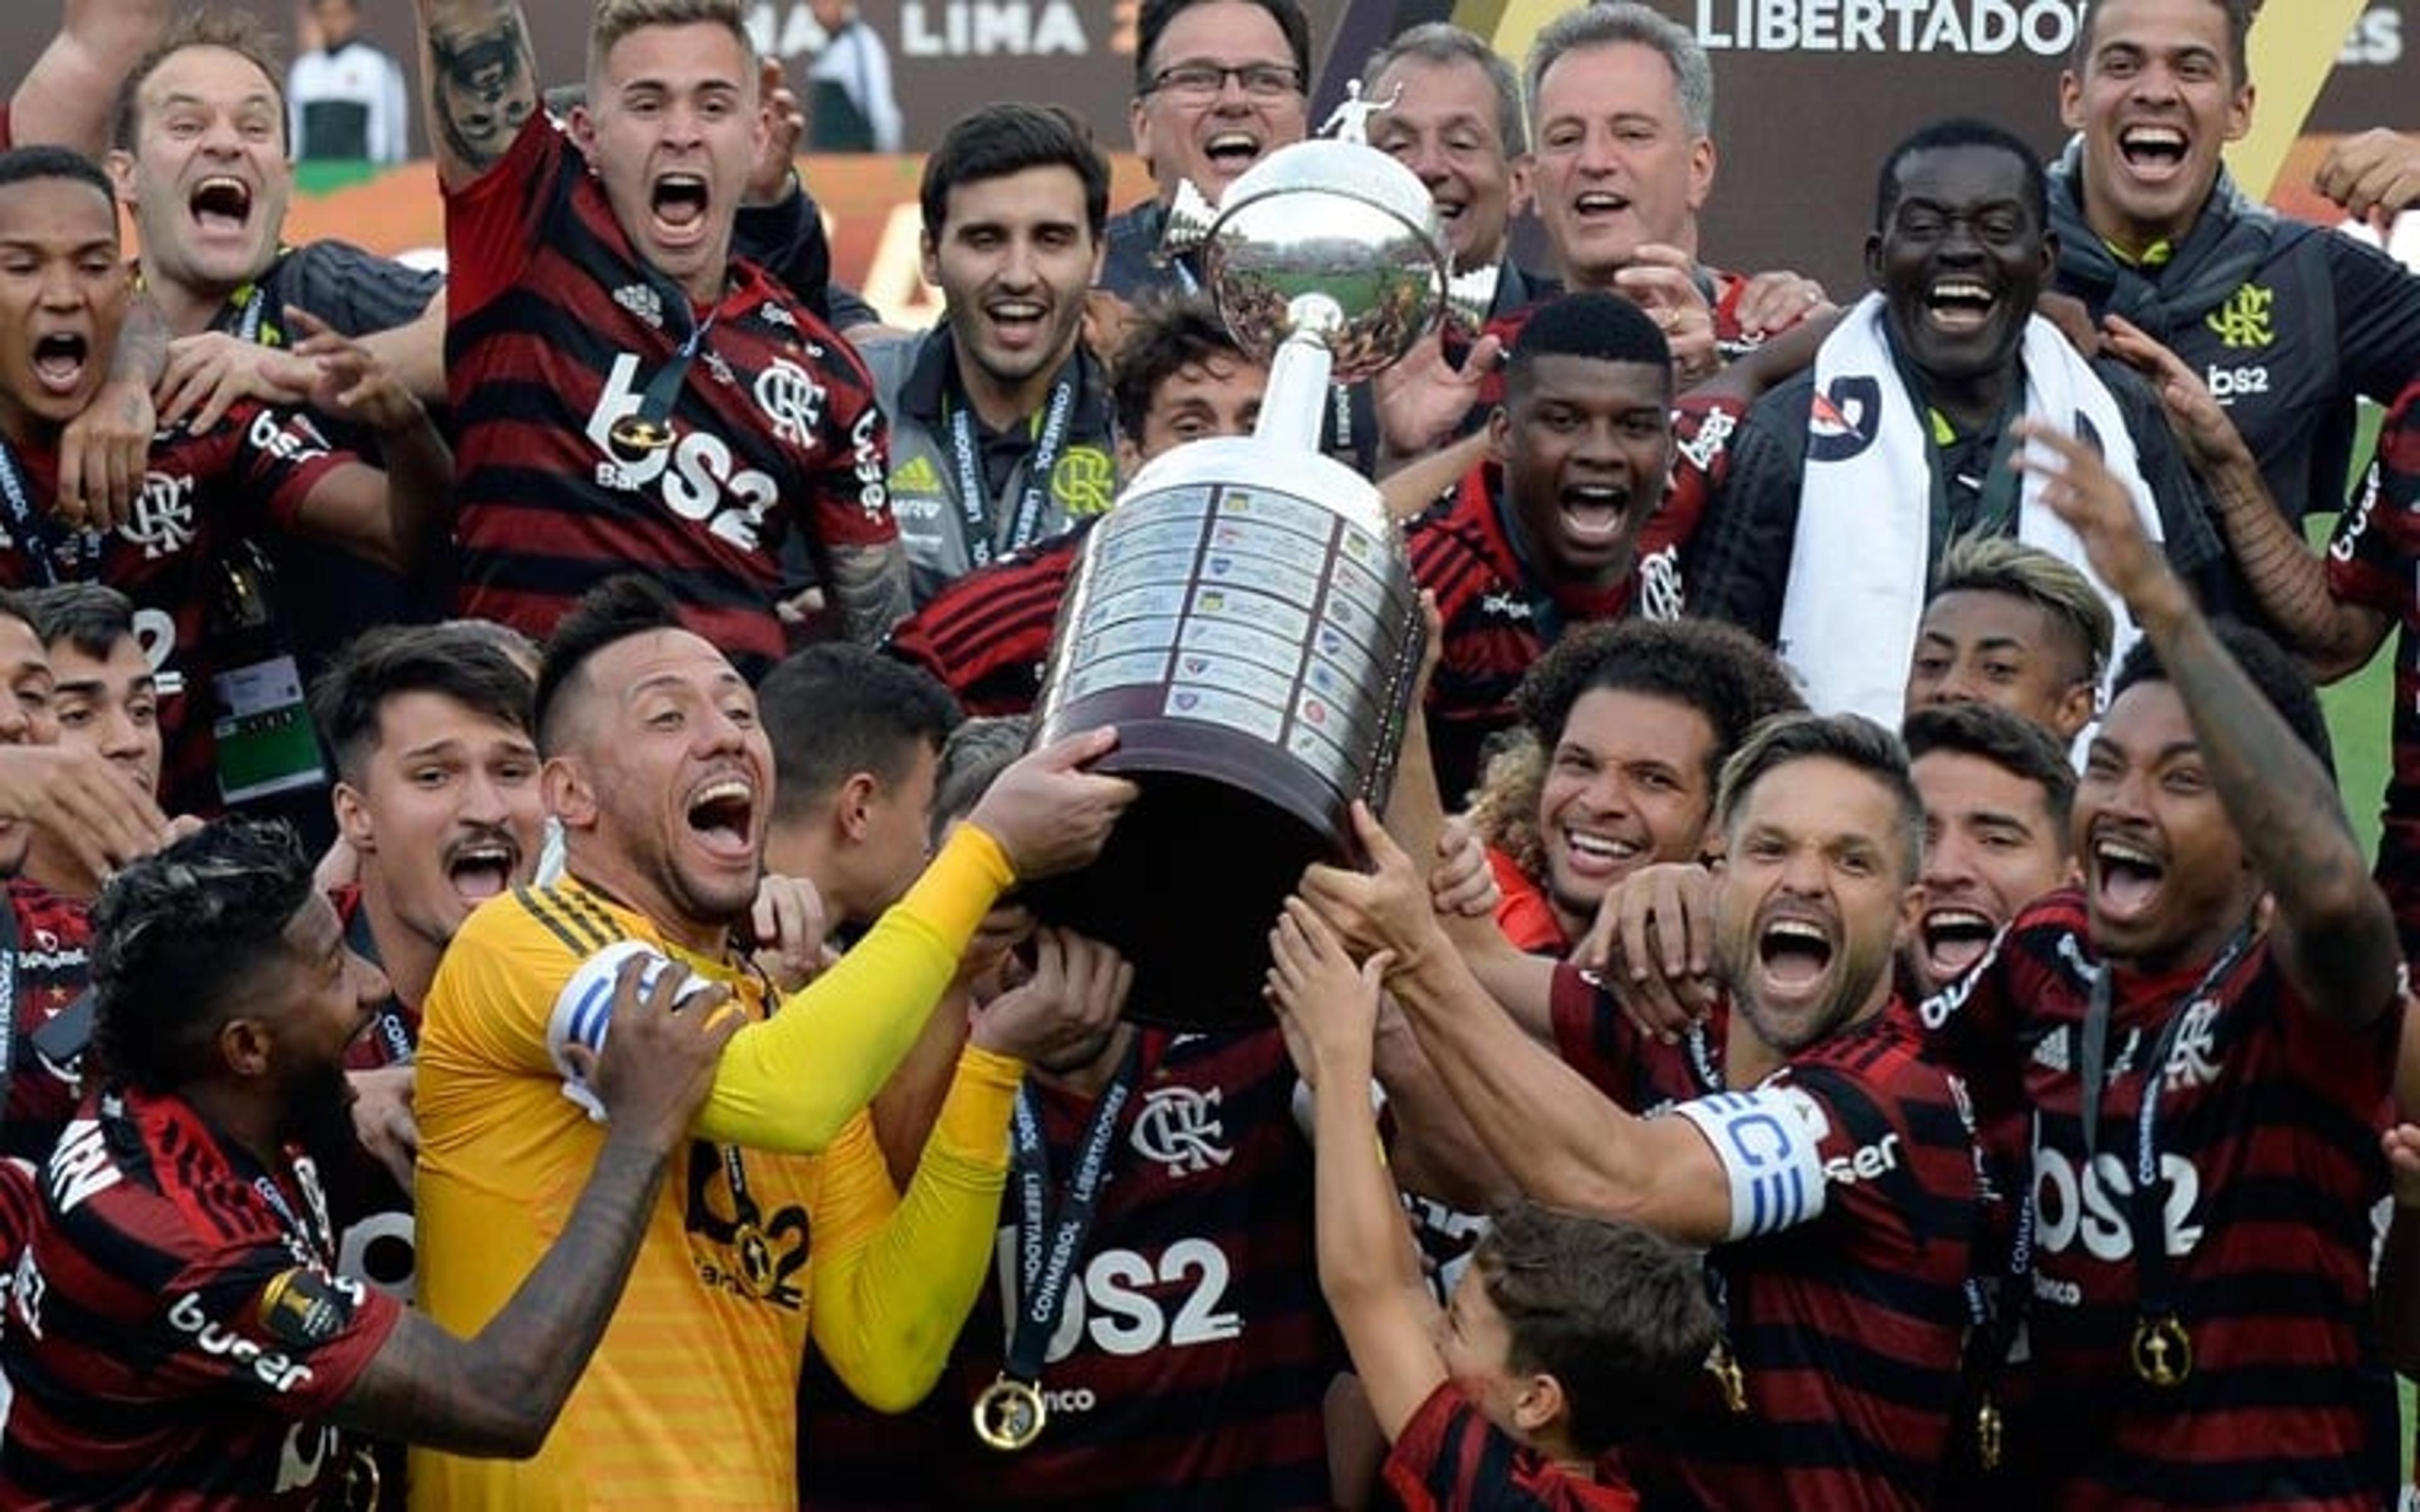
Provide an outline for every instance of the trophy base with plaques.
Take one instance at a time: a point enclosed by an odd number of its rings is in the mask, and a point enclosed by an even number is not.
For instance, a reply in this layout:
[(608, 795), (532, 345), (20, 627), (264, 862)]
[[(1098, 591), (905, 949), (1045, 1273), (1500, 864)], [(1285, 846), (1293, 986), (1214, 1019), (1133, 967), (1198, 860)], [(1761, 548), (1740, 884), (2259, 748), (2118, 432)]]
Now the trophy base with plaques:
[(1088, 540), (1063, 611), (1037, 741), (1112, 723), (1121, 742), (1099, 768), (1138, 781), (1143, 793), (1121, 819), (1103, 856), (1082, 872), (1036, 887), (1036, 912), (1115, 945), (1138, 968), (1129, 1017), (1194, 1027), (1266, 1022), (1261, 992), (1276, 910), (1311, 861), (1351, 859), (1349, 807), (1355, 798), (1384, 802), (1422, 642), (1418, 601), (1389, 522), (1368, 482), (1326, 459), (1244, 438), (1192, 443), (1147, 468)]

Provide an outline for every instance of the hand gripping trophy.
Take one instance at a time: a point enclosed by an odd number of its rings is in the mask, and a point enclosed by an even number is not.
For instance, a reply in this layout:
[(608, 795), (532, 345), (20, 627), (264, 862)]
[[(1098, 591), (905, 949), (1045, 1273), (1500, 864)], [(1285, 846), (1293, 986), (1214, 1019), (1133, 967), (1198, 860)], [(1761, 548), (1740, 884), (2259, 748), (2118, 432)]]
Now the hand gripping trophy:
[(1102, 764), (1143, 788), (1094, 866), (1035, 892), (1039, 912), (1113, 944), (1137, 965), (1136, 1016), (1189, 1027), (1262, 1022), (1266, 929), (1308, 862), (1349, 856), (1351, 801), (1382, 805), (1389, 789), (1424, 632), (1401, 532), (1370, 482), (1318, 452), (1330, 381), (1361, 382), (1402, 358), (1456, 300), (1450, 258), (1427, 192), (1410, 170), (1359, 140), (1372, 104), (1356, 92), (1330, 120), (1343, 135), (1290, 145), (1253, 166), (1214, 206), (1186, 184), (1171, 209), (1166, 251), (1198, 250), (1220, 316), (1240, 345), (1272, 365), (1255, 435), (1194, 441), (1161, 455), (1134, 478), (1087, 541), (1063, 606), (1037, 717), (1037, 743), (1110, 722), (1120, 729), (1120, 746)]

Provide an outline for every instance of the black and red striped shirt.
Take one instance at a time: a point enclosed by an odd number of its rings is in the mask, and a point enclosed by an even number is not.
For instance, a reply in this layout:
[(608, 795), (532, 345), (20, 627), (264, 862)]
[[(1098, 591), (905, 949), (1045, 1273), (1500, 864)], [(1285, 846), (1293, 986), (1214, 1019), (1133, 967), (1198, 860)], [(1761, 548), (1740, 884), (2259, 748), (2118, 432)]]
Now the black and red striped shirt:
[(2406, 957), (2420, 958), (2420, 586), (2414, 585), (2420, 570), (2420, 383), (2402, 393), (2380, 429), (2374, 464), (2360, 497), (2339, 518), (2328, 554), (2328, 581), (2334, 595), (2392, 616), (2398, 625), (2390, 737), (2392, 764), (2384, 798), (2375, 875), (2393, 908)]
[[(783, 588), (782, 548), (787, 531), (800, 529), (820, 570), (833, 547), (894, 547), (897, 537), (886, 493), (888, 432), (857, 354), (791, 293), (752, 263), (734, 258), (724, 296), (706, 312), (635, 253), (579, 151), (542, 113), (533, 115), (502, 162), (446, 197), (449, 262), (448, 389), (457, 423), (458, 610), (544, 638), (582, 592), (618, 571), (644, 570), (675, 596), (685, 625), (721, 648), (752, 677), (784, 655), (787, 636), (773, 606)], [(669, 416), (674, 442), (661, 450), (621, 455), (608, 439), (615, 423), (638, 412), (648, 380), (674, 362), (695, 319), (711, 321)]]
[[(2391, 1504), (2398, 1472), (2397, 1397), (2371, 1321), (2372, 1212), (2388, 1188), (2377, 1133), (2388, 1104), (2400, 1014), (2391, 1011), (2361, 1029), (2339, 1025), (2301, 999), (2261, 938), (2197, 995), (2209, 962), (2149, 977), (2094, 960), (2084, 896), (2070, 888), (2024, 909), (1977, 969), (1917, 1010), (1928, 1033), (1959, 1063), (2018, 1060), (2031, 1117), (2035, 1252), (2026, 1327), (2040, 1441), (2009, 1445), (2011, 1457), (2044, 1469), (2049, 1504), (2080, 1508), (2214, 1504), (2371, 1509)], [(2161, 1218), (2171, 1297), (2193, 1349), (2191, 1375), (2164, 1391), (2139, 1382), (2128, 1362), (2143, 1292), (2129, 1200), (2148, 1057), (2172, 1014), (2184, 1014), (2162, 1073), (2155, 1135), (2167, 1193)], [(2115, 969), (2099, 1161), (2086, 1161), (2080, 1071), (2092, 974)]]
[(43, 573), (34, 542), (17, 540), (15, 530), (0, 525), (0, 589), (23, 590), (78, 579), (103, 583), (125, 594), (135, 605), (137, 636), (155, 672), (180, 673), (184, 692), (160, 701), (159, 720), (164, 745), (161, 799), (168, 812), (216, 813), (221, 807), (210, 729), (215, 665), (207, 635), (222, 552), (248, 532), (293, 528), (305, 500), (330, 471), (359, 459), (332, 446), (307, 415), (240, 403), (208, 433), (196, 434), (179, 424), (153, 440), (142, 492), (127, 523), (99, 538), (57, 525), (48, 515), (57, 497), (57, 455), (54, 446), (16, 447), (34, 507), (49, 524), (53, 573)]
[[(1313, 1508), (1330, 1504), (1323, 1396), (1347, 1358), (1325, 1311), (1316, 1278), (1311, 1152), (1290, 1109), (1295, 1075), (1278, 1032), (1180, 1036), (1146, 1029), (1136, 1092), (1116, 1139), (1107, 1184), (1039, 1381), (1050, 1412), (1040, 1440), (1018, 1454), (998, 1454), (973, 1439), (970, 1409), (1001, 1371), (1017, 1261), (1013, 1185), (1004, 1204), (998, 1265), (914, 1433), (867, 1431), (865, 1409), (826, 1396), (813, 1400), (801, 1461), (807, 1508), (941, 1506)], [(1094, 1101), (1032, 1081), (1058, 1200)]]
[(1450, 808), (1458, 808), (1480, 777), (1481, 748), (1487, 737), (1516, 722), (1511, 699), (1522, 677), (1566, 626), (1637, 614), (1658, 619), (1677, 618), (1684, 606), (1680, 564), (1702, 513), (1739, 411), (1735, 403), (1692, 399), (1677, 414), (1672, 487), (1661, 506), (1638, 527), (1634, 571), (1607, 589), (1544, 582), (1516, 548), (1505, 523), (1501, 470), (1491, 460), (1466, 474), (1450, 501), (1412, 522), (1406, 534), (1413, 574), (1420, 587), (1435, 593), (1443, 623), (1443, 654), (1428, 691), (1428, 731), (1440, 790)]
[[(80, 1068), (76, 1061), (62, 1063), (42, 1055), (30, 1037), (85, 991), (89, 980), (88, 951), (92, 932), (87, 905), (21, 877), (7, 882), (8, 903), (14, 914), (14, 1020), (8, 1056), (5, 1116), (0, 1118), (0, 1154), (39, 1165), (46, 1160), (81, 1102)], [(14, 1258), (14, 1234), (0, 1234), (0, 1264)]]
[(1633, 1512), (1640, 1503), (1610, 1465), (1599, 1467), (1596, 1479), (1584, 1479), (1554, 1465), (1493, 1424), (1461, 1389), (1450, 1381), (1440, 1383), (1405, 1425), (1381, 1467), (1384, 1483), (1404, 1512)]
[(885, 647), (892, 655), (926, 670), (945, 684), (970, 716), (999, 716), (1029, 714), (1037, 702), (1059, 612), (1086, 535), (1101, 516), (1080, 519), (1073, 528), (946, 583), (926, 605), (896, 626)]
[[(1745, 1414), (1727, 1410), (1710, 1376), (1670, 1436), (1624, 1447), (1622, 1454), (1643, 1493), (1708, 1507), (1930, 1507), (1956, 1425), (1970, 1275), (1981, 1210), (1973, 1128), (1958, 1081), (1926, 1056), (1913, 1020), (1896, 1000), (1878, 1014), (1801, 1051), (1764, 1086), (1794, 1088), (1819, 1104), (1830, 1127), (1821, 1142), (1828, 1196), (1821, 1215), (1793, 1228), (1720, 1245), (1709, 1253), (1710, 1279), (1747, 1399)], [(1560, 1051), (1613, 1100), (1645, 1117), (1719, 1088), (1727, 1004), (1678, 1045), (1647, 1039), (1604, 993), (1570, 968), (1558, 972), (1553, 1013)]]
[(330, 1269), (321, 1200), (309, 1160), (290, 1153), (272, 1176), (178, 1098), (110, 1089), (88, 1100), (43, 1173), (40, 1215), (16, 1275), (0, 1358), (15, 1392), (0, 1447), (0, 1504), (105, 1508), (137, 1504), (195, 1512), (201, 1509), (315, 1506), (342, 1481), (351, 1457), (346, 1441), (323, 1421), (380, 1347), (400, 1315), (400, 1305)]

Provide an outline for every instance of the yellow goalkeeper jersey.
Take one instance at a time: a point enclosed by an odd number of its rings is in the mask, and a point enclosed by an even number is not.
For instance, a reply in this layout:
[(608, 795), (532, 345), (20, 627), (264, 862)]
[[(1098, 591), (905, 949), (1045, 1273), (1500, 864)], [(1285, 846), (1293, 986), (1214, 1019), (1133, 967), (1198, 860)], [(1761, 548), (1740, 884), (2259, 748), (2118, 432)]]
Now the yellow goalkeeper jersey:
[(713, 1094), (686, 1149), (675, 1153), (629, 1280), (601, 1343), (538, 1457), (519, 1464), (414, 1451), (410, 1469), (414, 1507), (792, 1507), (796, 1499), (795, 1384), (810, 1335), (843, 1380), (874, 1407), (902, 1411), (931, 1389), (989, 1264), (1006, 1160), (1006, 1125), (1022, 1066), (970, 1045), (905, 1197), (894, 1192), (863, 1107), (929, 1016), (975, 924), (1009, 875), (996, 845), (978, 832), (967, 845), (954, 839), (914, 891), (839, 964), (768, 1017), (768, 988), (744, 965), (701, 959), (670, 945), (650, 921), (569, 879), (556, 887), (517, 889), (480, 907), (448, 949), (426, 1005), (415, 1096), (421, 1136), (417, 1189), (420, 1301), (436, 1320), (461, 1335), (474, 1334), (500, 1309), (562, 1230), (603, 1143), (605, 1129), (567, 1096), (548, 1045), (548, 1023), (558, 995), (582, 961), (618, 939), (644, 940), (732, 991), (755, 1020), (726, 1048)]

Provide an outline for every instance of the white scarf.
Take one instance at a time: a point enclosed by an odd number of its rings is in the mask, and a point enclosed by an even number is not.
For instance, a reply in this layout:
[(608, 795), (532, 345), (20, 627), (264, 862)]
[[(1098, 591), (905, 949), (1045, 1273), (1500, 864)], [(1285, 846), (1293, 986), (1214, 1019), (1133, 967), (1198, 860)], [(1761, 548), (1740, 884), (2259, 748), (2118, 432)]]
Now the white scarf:
[[(1928, 424), (1901, 378), (1886, 340), (1882, 296), (1870, 293), (1846, 316), (1819, 350), (1800, 505), (1776, 649), (1803, 684), (1808, 705), (1819, 713), (1855, 712), (1895, 730), (1900, 721), (1906, 679), (1927, 594), (1931, 521)], [(2108, 467), (2128, 484), (2145, 530), (2156, 545), (2164, 533), (2122, 414), (2111, 393), (2055, 328), (2038, 315), (2028, 320), (2022, 343), (2025, 414), (2097, 439)], [(2118, 630), (2109, 667), (2114, 670), (2139, 634), (2123, 604), (2090, 570), (2081, 540), (2040, 500), (2041, 477), (2028, 473), (2021, 492), (2017, 536), (2082, 570), (2112, 609)]]

